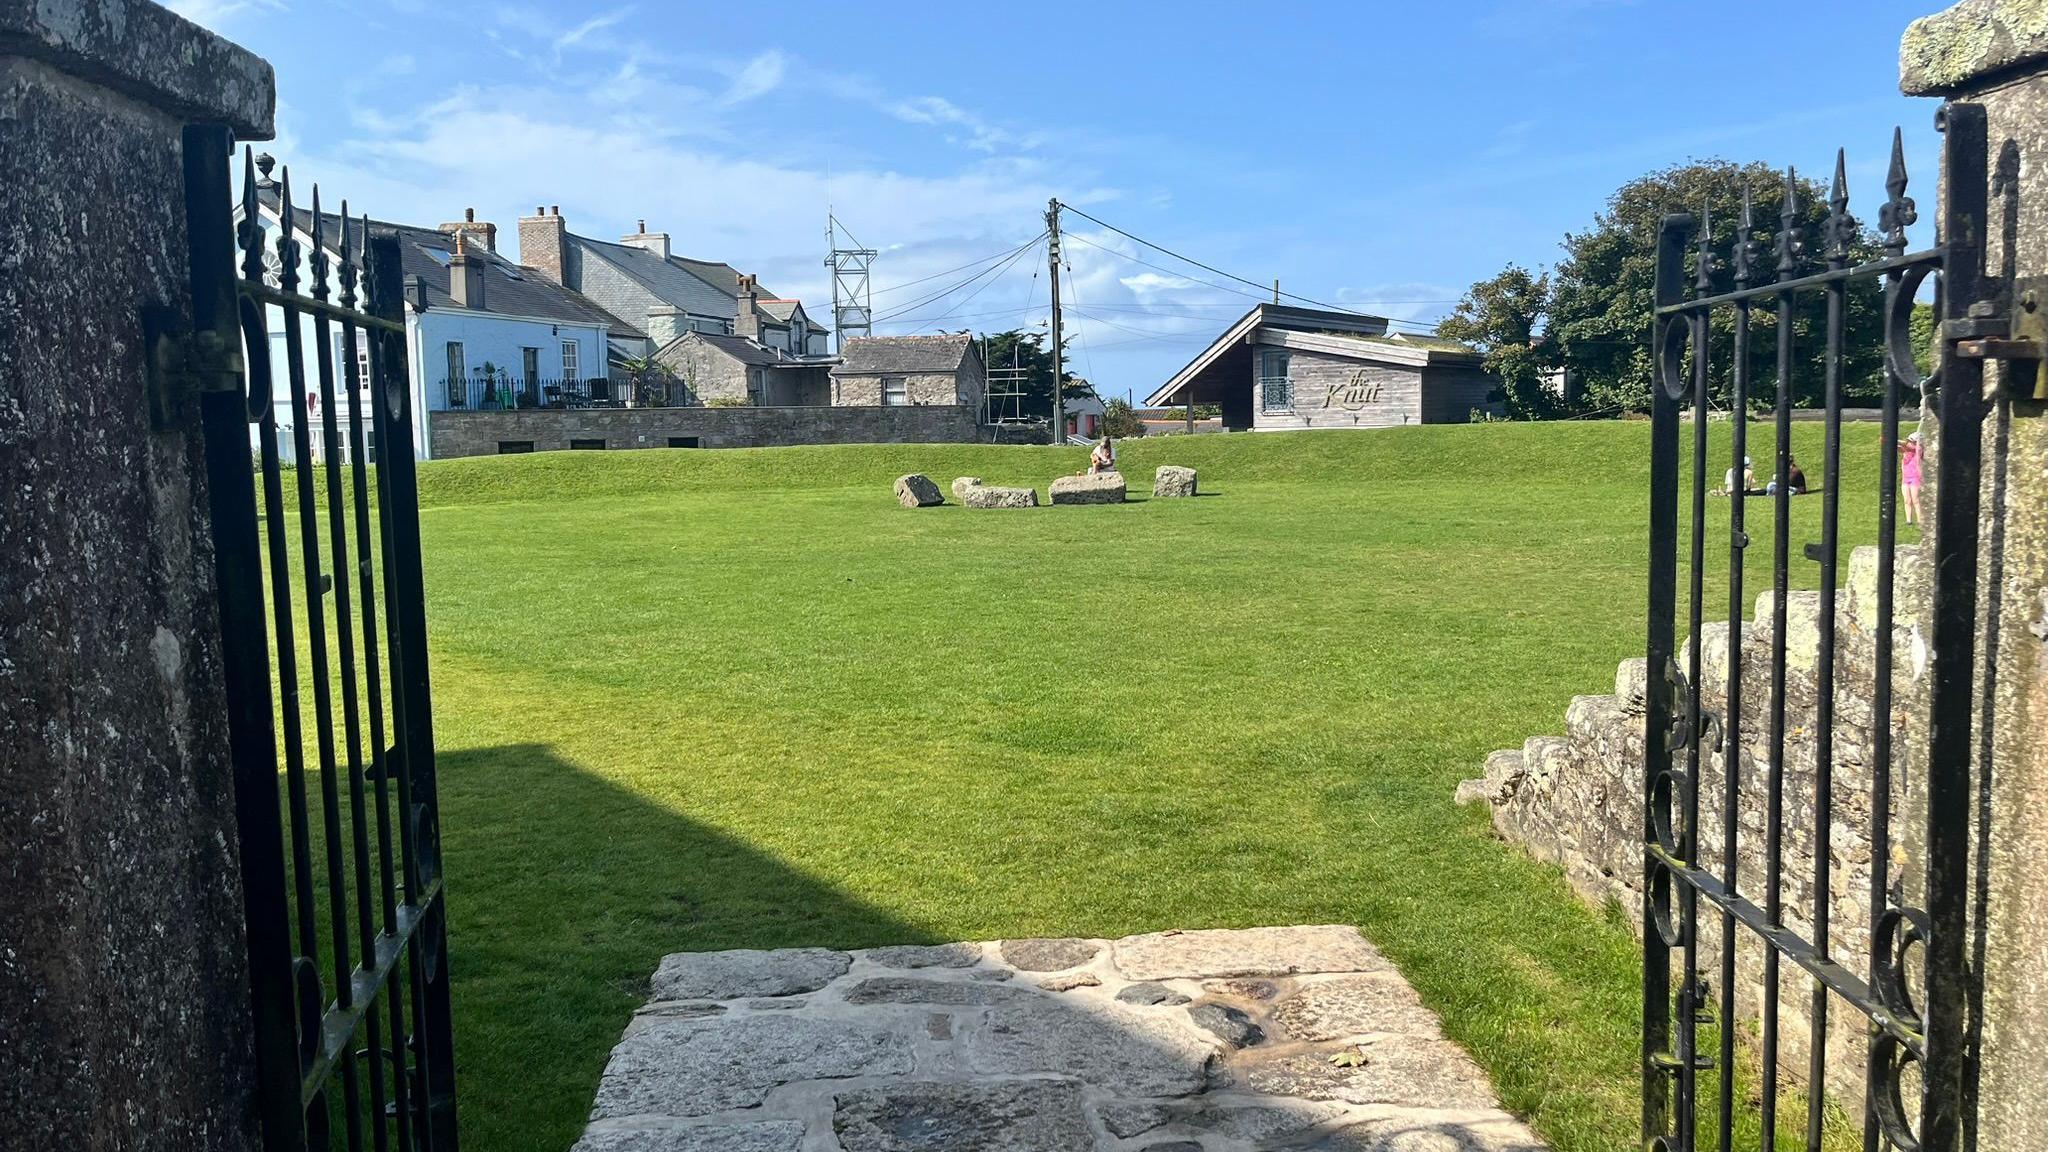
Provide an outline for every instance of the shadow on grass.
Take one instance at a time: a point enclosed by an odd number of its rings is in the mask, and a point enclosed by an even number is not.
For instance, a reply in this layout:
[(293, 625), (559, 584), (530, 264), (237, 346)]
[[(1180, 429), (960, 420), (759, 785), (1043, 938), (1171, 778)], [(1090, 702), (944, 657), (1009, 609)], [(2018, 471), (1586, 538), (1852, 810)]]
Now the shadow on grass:
[(443, 752), (438, 758), (450, 913), (460, 1112), (465, 1148), (558, 1151), (576, 1141), (604, 1065), (661, 957), (669, 952), (816, 945), (843, 948), (939, 941), (699, 821), (678, 814), (559, 757), (543, 744)]

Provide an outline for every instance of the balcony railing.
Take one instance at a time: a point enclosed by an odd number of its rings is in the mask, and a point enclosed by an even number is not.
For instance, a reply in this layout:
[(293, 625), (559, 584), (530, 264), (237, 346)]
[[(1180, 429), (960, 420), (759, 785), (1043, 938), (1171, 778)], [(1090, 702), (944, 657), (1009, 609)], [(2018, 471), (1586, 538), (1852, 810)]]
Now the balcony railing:
[(439, 401), (450, 411), (506, 411), (536, 409), (574, 409), (620, 407), (696, 407), (702, 404), (685, 382), (671, 378), (579, 379), (548, 379), (525, 381), (478, 376), (465, 379), (444, 378), (433, 386), (429, 401)]

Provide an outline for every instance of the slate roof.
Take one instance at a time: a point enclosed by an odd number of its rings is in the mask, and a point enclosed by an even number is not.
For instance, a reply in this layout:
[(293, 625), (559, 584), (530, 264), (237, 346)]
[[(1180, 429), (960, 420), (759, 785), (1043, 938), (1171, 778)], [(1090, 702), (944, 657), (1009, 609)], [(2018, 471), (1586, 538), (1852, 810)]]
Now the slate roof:
[[(780, 323), (787, 324), (792, 323), (794, 314), (802, 307), (800, 301), (776, 299), (762, 299), (757, 301), (758, 309)], [(806, 311), (805, 316), (811, 327), (820, 331), (825, 330), (812, 321)]]
[(713, 285), (680, 265), (673, 258), (665, 260), (655, 253), (641, 248), (571, 235), (568, 240), (580, 249), (585, 259), (599, 259), (624, 274), (662, 302), (700, 316), (730, 319), (736, 312), (732, 293), (723, 293)]
[(835, 375), (850, 375), (948, 373), (958, 370), (973, 347), (972, 335), (965, 333), (943, 335), (856, 337), (846, 340), (841, 350), (842, 363), (831, 371)]
[[(493, 314), (608, 326), (613, 336), (645, 337), (639, 328), (616, 317), (582, 294), (556, 284), (544, 275), (473, 244), (467, 244), (468, 254), (484, 262), (485, 308), (472, 310)], [(429, 308), (455, 308), (449, 292), (450, 268), (445, 261), (455, 248), (455, 236), (438, 229), (371, 220), (373, 230), (390, 230), (397, 233), (404, 277), (418, 276), (425, 288)], [(341, 223), (337, 215), (322, 213), (322, 244), (337, 254)], [(293, 208), (294, 227), (310, 235), (313, 219), (309, 209)]]

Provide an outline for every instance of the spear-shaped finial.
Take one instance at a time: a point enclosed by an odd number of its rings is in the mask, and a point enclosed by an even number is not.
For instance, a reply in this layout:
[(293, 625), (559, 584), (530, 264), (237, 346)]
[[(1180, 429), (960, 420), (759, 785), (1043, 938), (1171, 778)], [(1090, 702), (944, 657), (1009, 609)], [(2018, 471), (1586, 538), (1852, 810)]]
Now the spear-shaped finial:
[(279, 261), (278, 280), (279, 287), (288, 292), (295, 291), (299, 281), (298, 258), (298, 245), (294, 237), (294, 211), (291, 198), (289, 166), (282, 168), (279, 184), (279, 230), (275, 245), (276, 254)]
[(1711, 202), (1703, 201), (1702, 206), (1698, 248), (1696, 258), (1696, 276), (1694, 285), (1697, 295), (1704, 296), (1711, 294), (1713, 273), (1717, 268), (1712, 246)]
[(1795, 169), (1787, 166), (1780, 218), (1780, 227), (1776, 240), (1777, 270), (1780, 281), (1795, 276), (1805, 246), (1798, 233), (1799, 225), (1798, 189)]
[(1752, 281), (1755, 261), (1758, 254), (1758, 245), (1755, 239), (1754, 215), (1752, 189), (1749, 182), (1745, 180), (1742, 193), (1742, 203), (1737, 234), (1733, 248), (1733, 276), (1738, 287), (1748, 286)]
[(343, 200), (340, 212), (340, 256), (338, 274), (340, 289), (338, 300), (343, 307), (353, 308), (357, 302), (356, 290), (357, 278), (356, 255), (352, 244), (353, 232), (347, 201)]
[(253, 282), (260, 278), (262, 271), (262, 234), (258, 188), (253, 149), (245, 145), (242, 217), (239, 226), (238, 242), (242, 250), (242, 272), (244, 279)]
[(311, 204), (311, 250), (309, 261), (312, 276), (311, 293), (316, 299), (325, 300), (328, 294), (328, 278), (330, 267), (324, 244), (325, 225), (320, 208), (319, 190), (316, 183), (312, 193)]
[(1849, 198), (1847, 189), (1845, 152), (1839, 148), (1830, 195), (1830, 208), (1827, 224), (1827, 259), (1832, 267), (1842, 267), (1847, 265), (1856, 236), (1856, 226), (1848, 211)]
[(1880, 211), (1880, 227), (1883, 232), (1883, 247), (1890, 256), (1902, 255), (1907, 247), (1906, 229), (1917, 222), (1917, 209), (1913, 199), (1905, 195), (1908, 180), (1903, 151), (1902, 132), (1895, 127), (1891, 158), (1886, 183), (1888, 199)]

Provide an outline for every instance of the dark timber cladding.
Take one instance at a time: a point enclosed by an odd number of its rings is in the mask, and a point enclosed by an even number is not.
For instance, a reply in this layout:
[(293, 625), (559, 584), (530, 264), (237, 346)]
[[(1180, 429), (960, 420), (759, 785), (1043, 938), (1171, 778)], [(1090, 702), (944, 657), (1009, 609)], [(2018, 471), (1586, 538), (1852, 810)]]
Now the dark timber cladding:
[(1389, 331), (1386, 319), (1355, 313), (1261, 303), (1230, 326), (1213, 343), (1147, 398), (1147, 405), (1219, 404), (1225, 426), (1231, 429), (1373, 428), (1411, 424), (1465, 422), (1477, 414), (1502, 413), (1497, 383), (1474, 350), (1446, 339)]
[[(1676, 1152), (1730, 1147), (1739, 1091), (1760, 1101), (1763, 1149), (1776, 1147), (1781, 1074), (1780, 978), (1804, 982), (1809, 997), (1806, 1084), (1803, 1148), (1821, 1147), (1831, 1004), (1842, 1004), (1866, 1021), (1864, 1148), (1959, 1152), (1969, 1114), (1966, 1006), (1974, 978), (1967, 960), (1974, 634), (1983, 366), (1965, 337), (1991, 335), (1982, 263), (1987, 182), (1985, 113), (1980, 106), (1953, 102), (1942, 110), (1944, 195), (1934, 248), (1908, 253), (1906, 229), (1918, 219), (1897, 134), (1878, 222), (1883, 256), (1851, 266), (1862, 227), (1850, 214), (1844, 159), (1838, 155), (1823, 234), (1802, 236), (1792, 172), (1773, 244), (1775, 279), (1763, 267), (1748, 195), (1733, 234), (1686, 214), (1664, 219), (1658, 247), (1652, 426), (1644, 800), (1643, 1137), (1647, 1148)], [(1742, 757), (1742, 555), (1752, 544), (1741, 488), (1729, 494), (1726, 713), (1702, 709), (1702, 643), (1676, 644), (1676, 617), (1682, 602), (1690, 636), (1700, 638), (1709, 616), (1704, 577), (1712, 525), (1706, 490), (1722, 472), (1708, 452), (1709, 383), (1722, 378), (1738, 411), (1753, 397), (1751, 327), (1756, 309), (1775, 312), (1775, 483), (1772, 495), (1769, 683), (1767, 783), (1763, 799), (1764, 876), (1737, 875), (1735, 846), (1746, 800), (1729, 760)], [(1869, 796), (1842, 795), (1834, 777), (1842, 372), (1847, 287), (1856, 279), (1881, 279), (1885, 289), (1885, 386), (1878, 499), (1873, 758)], [(1928, 679), (1900, 681), (1927, 698), (1894, 706), (1893, 585), (1901, 401), (1923, 398), (1938, 417), (1932, 547), (1935, 565)], [(1795, 294), (1817, 293), (1825, 298), (1825, 446), (1820, 489), (1820, 539), (1793, 547), (1789, 476)], [(1795, 554), (1818, 564), (1811, 797), (1788, 797), (1787, 692), (1787, 620)], [(1832, 825), (1837, 802), (1869, 807), (1872, 926), (1868, 956), (1841, 955), (1831, 939)], [(1937, 276), (1945, 347), (1934, 378), (1918, 374), (1909, 333), (1913, 302)], [(1737, 1089), (1737, 995), (1762, 995), (1760, 1085)], [(1895, 852), (1891, 818), (1899, 796), (1925, 804), (1924, 860)], [(1812, 860), (1782, 859), (1788, 805), (1815, 824)], [(1713, 363), (1709, 320), (1720, 310), (1732, 314), (1734, 360), (1722, 370)], [(1738, 934), (1765, 945), (1762, 981), (1737, 980)], [(1702, 784), (1719, 772), (1718, 835), (1703, 839)], [(1703, 902), (1719, 922), (1719, 965), (1709, 969), (1699, 925)], [(1681, 406), (1691, 406), (1689, 468), (1681, 468)], [(1700, 1051), (1699, 1024), (1720, 1021), (1718, 1051)], [(1915, 745), (1925, 716), (1924, 760), (1894, 753), (1895, 717), (1900, 747)], [(1686, 496), (1688, 555), (1679, 560), (1681, 490)], [(1730, 462), (1739, 473), (1747, 444), (1738, 421)], [(1718, 1070), (1713, 1101), (1701, 1100), (1701, 1071)], [(1786, 893), (1804, 897), (1808, 906), (1786, 908)]]

